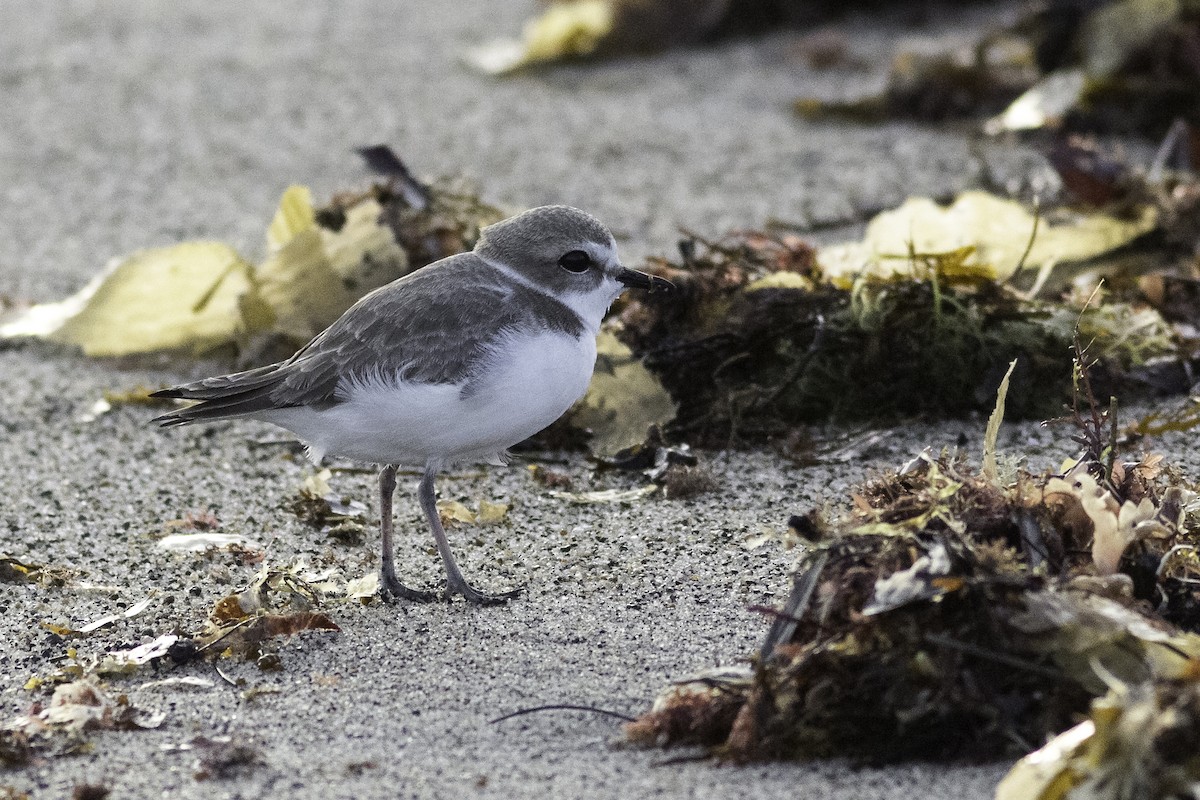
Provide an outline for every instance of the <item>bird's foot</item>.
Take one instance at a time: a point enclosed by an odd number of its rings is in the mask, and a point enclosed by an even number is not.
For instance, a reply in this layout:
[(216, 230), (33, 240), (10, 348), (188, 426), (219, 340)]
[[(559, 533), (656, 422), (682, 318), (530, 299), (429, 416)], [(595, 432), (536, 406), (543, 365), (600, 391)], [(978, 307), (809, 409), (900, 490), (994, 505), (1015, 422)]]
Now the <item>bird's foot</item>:
[(501, 593), (491, 594), (480, 591), (464, 581), (456, 582), (452, 581), (447, 584), (444, 594), (445, 599), (450, 600), (456, 595), (460, 595), (470, 604), (481, 606), (493, 606), (502, 605), (519, 596), (525, 589), (520, 588)]
[(439, 599), (439, 595), (435, 592), (412, 589), (402, 584), (393, 576), (389, 576), (385, 573), (382, 577), (380, 589), (381, 596), (386, 600), (390, 598), (395, 599), (401, 599), (413, 602), (433, 602)]

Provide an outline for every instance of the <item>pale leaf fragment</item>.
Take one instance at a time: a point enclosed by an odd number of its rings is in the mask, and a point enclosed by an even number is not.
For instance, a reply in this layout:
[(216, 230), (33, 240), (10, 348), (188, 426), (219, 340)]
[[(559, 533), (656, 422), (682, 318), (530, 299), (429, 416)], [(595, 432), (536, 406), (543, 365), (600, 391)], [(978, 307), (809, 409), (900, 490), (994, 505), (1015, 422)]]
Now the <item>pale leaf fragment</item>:
[(521, 40), (505, 39), (494, 40), (468, 51), (466, 59), (469, 64), (486, 73), (496, 75), (511, 72), (527, 66), (573, 57), (584, 56), (594, 53), (614, 27), (615, 11), (611, 0), (576, 0), (552, 5), (541, 15), (525, 23)]
[(62, 301), (34, 306), (0, 328), (0, 338), (37, 337), (80, 347), (88, 356), (118, 356), (170, 350), (189, 350), (198, 354), (234, 342), (249, 332), (239, 310), (240, 299), (252, 289), (252, 268), (234, 249), (220, 242), (194, 241), (167, 247), (139, 251), (123, 259), (117, 259), (76, 294)]
[(996, 404), (986, 426), (982, 466), (982, 474), (985, 479), (993, 483), (998, 483), (998, 472), (996, 459), (997, 441), (1000, 425), (1003, 419), (1010, 378), (1018, 360), (1012, 360), (998, 388)]
[(1070, 761), (1082, 750), (1084, 745), (1095, 733), (1095, 725), (1090, 719), (1057, 736), (1044, 746), (1021, 759), (997, 786), (995, 800), (1063, 800), (1077, 781), (1077, 777), (1071, 770)]
[(373, 597), (379, 592), (379, 575), (375, 572), (371, 572), (366, 574), (359, 578), (353, 579), (347, 582), (345, 590), (346, 598), (354, 600), (361, 600)]
[(162, 679), (141, 684), (138, 688), (142, 690), (163, 688), (170, 689), (210, 689), (215, 687), (215, 682), (209, 679), (193, 676), (182, 676)]
[(652, 484), (646, 486), (628, 490), (619, 490), (615, 489), (575, 493), (571, 492), (553, 491), (548, 494), (554, 497), (565, 500), (574, 504), (630, 503), (646, 498), (658, 490), (659, 486)]
[(254, 273), (260, 296), (275, 318), (275, 329), (297, 341), (307, 340), (330, 324), (364, 294), (404, 274), (408, 266), (407, 257), (388, 228), (379, 222), (383, 208), (373, 199), (363, 200), (346, 210), (346, 221), (337, 233), (318, 227), (310, 191), (305, 186), (291, 186), (284, 193), (267, 235), (270, 254)]
[(1099, 213), (1079, 214), (1055, 225), (1041, 219), (1030, 247), (1036, 216), (1022, 204), (981, 191), (967, 191), (946, 207), (929, 198), (913, 197), (895, 209), (883, 212), (870, 220), (863, 241), (826, 246), (819, 251), (816, 259), (827, 281), (847, 289), (861, 276), (892, 281), (915, 277), (913, 259), (906, 254), (962, 254), (958, 267), (976, 277), (987, 277), (1003, 283), (1019, 269), (1038, 270), (1044, 265), (1085, 262), (1123, 246), (1156, 227), (1156, 213), (1149, 205), (1138, 210), (1132, 218), (1125, 219)]
[(443, 524), (447, 525), (455, 523), (472, 524), (476, 522), (476, 514), (470, 508), (460, 501), (446, 499), (437, 501), (436, 505), (440, 517)]
[(233, 545), (245, 545), (252, 548), (258, 547), (240, 534), (207, 532), (197, 533), (171, 534), (164, 537), (158, 541), (157, 546), (169, 552), (182, 553), (194, 553), (203, 552), (209, 549), (220, 549), (227, 548)]
[(1002, 112), (984, 123), (984, 132), (990, 135), (997, 135), (1003, 132), (1036, 129), (1048, 126), (1057, 126), (1079, 102), (1087, 85), (1087, 76), (1082, 69), (1073, 68), (1051, 72), (1025, 91)]
[(594, 435), (588, 445), (595, 455), (611, 455), (621, 450), (644, 442), (650, 426), (662, 426), (673, 420), (677, 409), (670, 395), (656, 376), (632, 355), (632, 351), (610, 330), (602, 330), (598, 338), (596, 368), (586, 394), (575, 406), (571, 413), (571, 421), (574, 426), (588, 430)]
[(492, 525), (497, 524), (505, 519), (510, 508), (510, 504), (504, 503), (493, 503), (489, 501), (480, 499), (479, 508), (477, 516), (477, 520), (480, 525)]

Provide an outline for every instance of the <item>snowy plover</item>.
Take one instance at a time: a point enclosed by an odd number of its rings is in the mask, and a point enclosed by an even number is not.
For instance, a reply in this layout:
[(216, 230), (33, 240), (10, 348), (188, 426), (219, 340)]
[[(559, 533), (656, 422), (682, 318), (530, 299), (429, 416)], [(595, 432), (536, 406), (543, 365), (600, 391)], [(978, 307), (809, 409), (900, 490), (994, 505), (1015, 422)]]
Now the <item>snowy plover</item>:
[(383, 465), (380, 480), (383, 591), (410, 600), (433, 600), (437, 594), (409, 589), (398, 580), (394, 565), (392, 509), (397, 464), (424, 467), (418, 494), (447, 574), (446, 595), (460, 594), (474, 604), (500, 603), (517, 593), (487, 594), (469, 585), (456, 564), (436, 509), (434, 483), (437, 472), (448, 463), (467, 461), (503, 462), (503, 451), (552, 423), (585, 393), (595, 364), (597, 333), (606, 310), (625, 288), (670, 289), (670, 282), (621, 266), (611, 232), (591, 215), (562, 205), (536, 208), (485, 228), (473, 251), (445, 258), (366, 295), (288, 360), (244, 372), (212, 378), (156, 392), (155, 396), (200, 401), (157, 419), (164, 427), (237, 416), (267, 421), (293, 432), (305, 443), (314, 462), (327, 455)]

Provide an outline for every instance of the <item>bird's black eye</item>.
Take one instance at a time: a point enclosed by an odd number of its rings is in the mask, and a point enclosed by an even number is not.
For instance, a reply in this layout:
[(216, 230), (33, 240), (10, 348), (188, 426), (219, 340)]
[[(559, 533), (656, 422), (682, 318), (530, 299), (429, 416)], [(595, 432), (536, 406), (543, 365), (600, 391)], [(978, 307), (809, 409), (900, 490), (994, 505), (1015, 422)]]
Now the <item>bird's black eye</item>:
[(559, 266), (568, 271), (574, 273), (583, 273), (592, 266), (592, 259), (585, 251), (579, 250), (572, 250), (563, 255), (558, 262)]

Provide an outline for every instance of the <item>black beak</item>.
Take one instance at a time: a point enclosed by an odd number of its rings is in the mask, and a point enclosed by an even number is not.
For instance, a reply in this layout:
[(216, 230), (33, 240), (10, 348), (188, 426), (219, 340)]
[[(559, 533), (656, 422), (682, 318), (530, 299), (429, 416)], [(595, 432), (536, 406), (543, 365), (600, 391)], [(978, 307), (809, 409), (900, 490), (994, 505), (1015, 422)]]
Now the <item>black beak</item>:
[(642, 289), (652, 293), (656, 291), (665, 292), (671, 292), (676, 288), (674, 284), (663, 278), (627, 268), (622, 267), (615, 276), (618, 281), (629, 288)]

